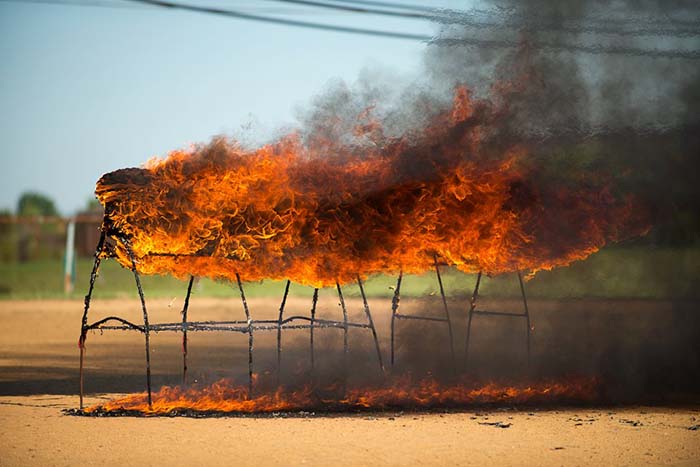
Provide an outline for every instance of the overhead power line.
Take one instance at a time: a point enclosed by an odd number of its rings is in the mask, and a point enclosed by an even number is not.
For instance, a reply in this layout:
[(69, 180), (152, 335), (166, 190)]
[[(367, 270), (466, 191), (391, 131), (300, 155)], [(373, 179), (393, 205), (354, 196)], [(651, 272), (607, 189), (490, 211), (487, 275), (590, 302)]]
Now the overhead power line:
[(134, 5), (122, 3), (115, 3), (111, 2), (109, 3), (93, 0), (0, 0), (3, 3), (17, 3), (54, 5), (67, 6), (83, 6), (98, 7), (124, 9), (143, 9), (145, 8)]
[(349, 12), (398, 17), (414, 19), (427, 20), (433, 19), (433, 15), (428, 15), (421, 13), (396, 11), (381, 9), (375, 9), (346, 5), (341, 5), (318, 1), (308, 0), (271, 0), (276, 2), (287, 3), (312, 7), (329, 9)]
[(604, 34), (622, 36), (649, 36), (694, 37), (700, 35), (700, 28), (690, 28), (657, 21), (653, 23), (647, 23), (638, 19), (630, 19), (625, 23), (608, 23), (592, 20), (588, 18), (575, 19), (571, 22), (561, 21), (545, 17), (515, 17), (511, 15), (502, 15), (494, 16), (492, 12), (473, 10), (467, 11), (443, 9), (424, 9), (419, 12), (413, 11), (399, 11), (383, 9), (368, 8), (354, 5), (368, 3), (385, 5), (387, 2), (344, 2), (352, 5), (340, 5), (336, 3), (314, 0), (267, 0), (283, 3), (355, 13), (378, 15), (411, 19), (425, 20), (446, 25), (461, 25), (468, 28), (497, 30), (508, 29), (520, 30), (525, 29), (548, 32)]
[(433, 13), (440, 10), (433, 7), (424, 6), (420, 5), (404, 4), (389, 2), (365, 0), (333, 0), (337, 3), (353, 4), (370, 6), (374, 6), (404, 10), (423, 12), (428, 12)]
[[(218, 15), (232, 18), (329, 31), (403, 39), (426, 41), (429, 45), (446, 46), (469, 46), (483, 48), (518, 48), (521, 44), (518, 40), (465, 37), (430, 37), (426, 35), (351, 27), (312, 22), (294, 20), (248, 13), (243, 11), (185, 4), (162, 0), (123, 0), (134, 4)], [(542, 41), (535, 40), (529, 43), (531, 47), (545, 50), (577, 52), (592, 54), (609, 54), (660, 58), (664, 57), (696, 60), (700, 58), (700, 52), (696, 49), (652, 49), (620, 46), (612, 44), (589, 44)], [(120, 7), (126, 7), (126, 4), (110, 4), (86, 0), (78, 0), (73, 2), (44, 0), (24, 0), (25, 3), (48, 3), (68, 5), (80, 5)], [(331, 4), (314, 0), (274, 0), (314, 7), (329, 7)], [(375, 14), (380, 10), (384, 14), (394, 14), (390, 11), (361, 8), (342, 8), (346, 11)], [(437, 22), (464, 24), (469, 21), (450, 21), (440, 15), (430, 17)], [(498, 24), (481, 23), (481, 26), (497, 27)], [(409, 16), (429, 19), (427, 15), (414, 15)], [(499, 27), (512, 27), (516, 25), (506, 23)], [(640, 34), (640, 31), (628, 31), (627, 34)], [(466, 12), (456, 12), (460, 15), (471, 16)], [(670, 32), (657, 30), (657, 35)], [(1, 1), (20, 1), (18, 0), (0, 0)], [(587, 32), (593, 28), (584, 28)], [(645, 31), (641, 34), (647, 34), (651, 31)], [(387, 2), (371, 2), (377, 4)]]
[[(532, 30), (540, 32), (584, 33), (623, 36), (661, 36), (685, 38), (700, 36), (700, 28), (690, 26), (700, 24), (691, 21), (683, 22), (646, 18), (630, 18), (625, 21), (610, 19), (580, 18), (569, 21), (555, 21), (544, 16), (530, 15), (526, 16), (486, 10), (472, 10), (468, 11), (432, 8), (378, 1), (346, 0), (335, 0), (331, 3), (317, 0), (267, 0), (319, 9), (329, 9), (346, 12), (397, 17), (424, 20), (445, 25), (460, 25), (468, 28), (498, 30), (506, 29), (523, 30)], [(170, 1), (122, 0), (124, 2), (135, 2), (146, 6), (175, 8), (203, 13), (209, 13), (250, 20), (331, 31), (415, 40), (429, 40), (426, 35), (341, 26), (312, 22), (300, 21), (249, 13), (245, 11), (184, 4)], [(102, 2), (94, 0), (0, 0), (0, 2), (31, 3), (77, 6), (90, 6), (114, 8), (135, 8), (127, 4), (119, 2)], [(355, 4), (379, 6), (412, 10), (412, 12), (378, 9), (354, 6)], [(494, 42), (490, 39), (483, 39), (485, 45)], [(473, 43), (478, 43), (479, 39), (469, 39)], [(351, 5), (338, 5), (343, 3)]]
[[(136, 5), (128, 2), (130, 0), (0, 0), (0, 3), (37, 4), (68, 6), (77, 6), (100, 7), (118, 9), (145, 10), (154, 9), (154, 6), (144, 5)], [(276, 14), (297, 14), (301, 9), (292, 9), (286, 10), (269, 6), (265, 2), (254, 5), (246, 5), (244, 8), (245, 12), (252, 11), (258, 11), (273, 12)]]
[(247, 20), (314, 29), (376, 36), (400, 39), (404, 39), (426, 41), (432, 38), (427, 35), (359, 28), (295, 20), (245, 13), (240, 11), (210, 7), (176, 3), (168, 1), (152, 0), (126, 0), (137, 3), (172, 9), (176, 9), (194, 12), (211, 14)]
[[(472, 9), (468, 10), (459, 10), (365, 0), (332, 0), (332, 2), (313, 0), (268, 0), (273, 1), (351, 12), (426, 20), (447, 25), (453, 24), (480, 29), (527, 29), (539, 31), (557, 31), (567, 33), (590, 33), (629, 36), (658, 36), (691, 37), (700, 35), (699, 21), (664, 18), (637, 18), (633, 17), (622, 20), (609, 18), (581, 17), (573, 16), (567, 19), (555, 18), (545, 15), (529, 14), (527, 15), (501, 11)], [(367, 8), (367, 6), (391, 8), (381, 9)]]

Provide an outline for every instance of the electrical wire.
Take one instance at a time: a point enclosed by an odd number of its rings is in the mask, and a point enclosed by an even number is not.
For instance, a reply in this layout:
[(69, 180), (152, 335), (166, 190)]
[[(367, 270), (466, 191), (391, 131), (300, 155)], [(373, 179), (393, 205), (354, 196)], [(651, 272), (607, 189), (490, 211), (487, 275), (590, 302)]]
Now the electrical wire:
[(62, 0), (0, 0), (1, 3), (40, 4), (50, 5), (73, 6), (83, 6), (98, 7), (122, 9), (137, 9), (142, 10), (146, 8), (140, 6), (122, 3), (108, 3), (90, 0), (68, 0), (70, 1)]
[(433, 16), (420, 13), (403, 12), (380, 9), (372, 9), (360, 7), (340, 5), (317, 1), (309, 0), (267, 0), (277, 2), (286, 3), (319, 8), (337, 10), (355, 13), (359, 13), (407, 18), (414, 19), (429, 20), (433, 19)]
[[(447, 25), (455, 24), (478, 29), (524, 29), (550, 32), (603, 34), (621, 36), (649, 36), (694, 37), (700, 35), (700, 30), (697, 23), (687, 21), (683, 22), (667, 19), (631, 18), (624, 21), (618, 21), (610, 19), (580, 18), (569, 21), (534, 15), (522, 15), (484, 10), (458, 10), (411, 6), (404, 7), (415, 12), (406, 12), (360, 7), (354, 5), (388, 6), (392, 8), (403, 8), (399, 5), (392, 3), (354, 0), (336, 0), (332, 3), (312, 0), (268, 0), (351, 12), (426, 20)], [(351, 5), (340, 5), (336, 3), (346, 3)]]
[(434, 13), (441, 10), (433, 7), (411, 4), (400, 4), (392, 2), (388, 2), (364, 0), (334, 0), (335, 3), (356, 4), (370, 6), (375, 6), (420, 12), (425, 12)]
[(291, 26), (308, 28), (329, 31), (368, 35), (389, 38), (428, 41), (432, 37), (427, 35), (359, 28), (302, 21), (245, 13), (240, 11), (202, 6), (198, 6), (158, 0), (126, 0), (126, 1), (171, 9), (176, 9), (200, 13), (204, 13), (217, 15), (240, 19)]
[[(218, 15), (233, 18), (290, 26), (337, 32), (368, 35), (391, 38), (423, 41), (435, 46), (451, 46), (462, 45), (485, 48), (516, 48), (520, 45), (518, 41), (455, 37), (431, 37), (426, 35), (369, 29), (295, 20), (247, 13), (242, 11), (178, 3), (165, 0), (123, 0), (134, 4)], [(695, 60), (700, 58), (700, 51), (684, 49), (663, 50), (595, 44), (587, 45), (564, 43), (534, 41), (529, 44), (535, 48), (541, 48), (546, 50), (580, 52), (591, 54), (614, 54), (640, 56), (678, 58)], [(69, 5), (83, 5), (107, 7), (129, 7), (124, 4), (111, 4), (86, 0), (69, 2), (65, 1), (39, 0), (23, 0), (19, 3), (45, 3)], [(313, 0), (273, 0), (313, 7), (331, 7), (330, 4)], [(394, 14), (385, 10), (373, 10), (362, 8), (342, 9), (360, 13)], [(411, 15), (412, 18), (422, 18), (426, 15)], [(19, 0), (0, 0), (4, 2)]]

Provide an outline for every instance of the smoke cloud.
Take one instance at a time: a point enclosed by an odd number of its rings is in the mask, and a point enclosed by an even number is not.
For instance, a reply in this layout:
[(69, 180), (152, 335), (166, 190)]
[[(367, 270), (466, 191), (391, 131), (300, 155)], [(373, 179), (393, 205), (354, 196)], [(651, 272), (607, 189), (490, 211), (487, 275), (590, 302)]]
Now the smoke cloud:
[(407, 134), (422, 128), (450, 104), (456, 86), (466, 86), (476, 97), (502, 102), (497, 120), (488, 121), (489, 132), (483, 153), (502, 154), (504, 149), (515, 145), (526, 148), (527, 158), (540, 175), (539, 186), (562, 186), (589, 176), (585, 184), (608, 180), (619, 193), (631, 193), (642, 199), (654, 227), (648, 241), (665, 244), (689, 244), (699, 240), (700, 224), (694, 212), (700, 211), (700, 198), (693, 174), (699, 173), (697, 152), (700, 130), (700, 7), (693, 1), (568, 1), (532, 0), (512, 2), (487, 2), (470, 11), (441, 10), (432, 12), (439, 29), (425, 51), (423, 73), (405, 86), (366, 70), (354, 84), (334, 83), (300, 117), (302, 133), (313, 146), (315, 134), (332, 135), (339, 146), (348, 144), (357, 122), (367, 118), (367, 108), (382, 125), (384, 138)]

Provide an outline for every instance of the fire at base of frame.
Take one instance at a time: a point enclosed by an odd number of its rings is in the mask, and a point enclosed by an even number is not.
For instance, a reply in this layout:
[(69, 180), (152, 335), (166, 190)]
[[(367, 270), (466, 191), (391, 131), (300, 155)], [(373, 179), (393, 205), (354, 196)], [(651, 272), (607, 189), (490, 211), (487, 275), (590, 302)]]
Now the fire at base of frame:
[(221, 380), (207, 386), (165, 386), (153, 394), (150, 406), (146, 393), (135, 394), (83, 409), (70, 411), (74, 415), (108, 416), (113, 415), (190, 416), (252, 414), (315, 412), (357, 412), (361, 411), (466, 409), (472, 407), (495, 405), (526, 406), (530, 405), (547, 406), (590, 404), (601, 401), (601, 384), (598, 379), (580, 377), (557, 381), (547, 381), (525, 384), (502, 384), (496, 383), (478, 384), (464, 380), (451, 383), (441, 383), (434, 379), (426, 379), (414, 382), (402, 377), (380, 387), (348, 388), (344, 391), (339, 385), (319, 389), (309, 385), (297, 390), (290, 390), (280, 387), (275, 391), (249, 396), (247, 385), (238, 385), (230, 380)]

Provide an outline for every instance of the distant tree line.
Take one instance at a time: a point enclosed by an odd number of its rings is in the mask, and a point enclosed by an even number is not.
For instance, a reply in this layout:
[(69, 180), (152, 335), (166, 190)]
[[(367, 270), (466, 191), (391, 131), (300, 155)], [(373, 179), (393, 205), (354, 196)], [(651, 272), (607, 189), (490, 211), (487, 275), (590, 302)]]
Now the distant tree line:
[(54, 201), (46, 195), (36, 192), (25, 192), (20, 197), (17, 204), (17, 215), (22, 217), (29, 216), (59, 216), (59, 213), (55, 206)]

